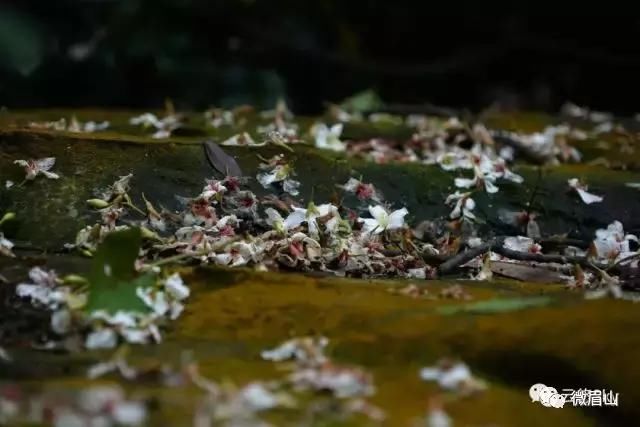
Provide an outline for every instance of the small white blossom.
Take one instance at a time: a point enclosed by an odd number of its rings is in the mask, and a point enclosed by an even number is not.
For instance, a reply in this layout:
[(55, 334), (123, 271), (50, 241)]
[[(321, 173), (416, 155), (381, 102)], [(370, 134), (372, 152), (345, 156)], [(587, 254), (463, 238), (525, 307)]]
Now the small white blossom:
[(326, 337), (313, 338), (311, 337), (303, 337), (301, 338), (296, 338), (286, 341), (274, 349), (262, 351), (261, 354), (262, 359), (278, 362), (289, 360), (295, 360), (303, 364), (318, 365), (324, 363), (329, 359), (323, 353), (329, 342)]
[(165, 289), (170, 296), (175, 299), (180, 301), (186, 299), (190, 294), (190, 290), (184, 283), (182, 279), (178, 273), (174, 273), (166, 279), (165, 284)]
[(585, 204), (590, 204), (604, 201), (603, 200), (603, 197), (588, 192), (588, 187), (584, 184), (580, 182), (577, 178), (573, 178), (568, 180), (569, 186), (575, 190)]
[(598, 259), (605, 261), (619, 261), (632, 255), (635, 253), (630, 251), (629, 241), (639, 241), (635, 235), (624, 233), (623, 225), (618, 221), (614, 221), (605, 229), (598, 229), (596, 232), (596, 237), (593, 242), (593, 246), (595, 250), (595, 254)]
[(456, 192), (448, 196), (444, 202), (448, 205), (455, 202), (454, 208), (450, 214), (450, 218), (455, 219), (461, 218), (469, 220), (473, 220), (477, 218), (472, 212), (475, 208), (475, 202), (470, 196), (471, 192), (461, 193), (457, 190)]
[(542, 249), (540, 245), (536, 243), (532, 238), (521, 236), (511, 236), (504, 239), (503, 246), (508, 249), (520, 252), (533, 253), (539, 253)]
[(269, 189), (273, 183), (282, 182), (283, 190), (294, 196), (299, 193), (300, 182), (296, 181), (291, 178), (294, 174), (293, 168), (288, 164), (283, 162), (283, 156), (281, 155), (271, 159), (268, 164), (262, 163), (259, 168), (265, 171), (257, 174), (257, 179), (265, 189)]
[(426, 381), (436, 381), (443, 390), (454, 391), (461, 391), (467, 388), (484, 389), (486, 385), (474, 378), (468, 366), (462, 362), (457, 362), (452, 364), (446, 363), (441, 363), (440, 366), (424, 368), (420, 371), (420, 378)]
[(389, 213), (386, 209), (378, 205), (376, 206), (369, 206), (369, 212), (373, 218), (360, 218), (360, 220), (364, 222), (363, 229), (364, 232), (370, 234), (378, 234), (385, 230), (391, 230), (401, 228), (404, 226), (404, 217), (408, 214), (408, 210), (406, 208), (402, 208)]
[(137, 287), (136, 292), (137, 296), (144, 301), (147, 306), (152, 309), (155, 314), (159, 316), (164, 316), (169, 310), (169, 303), (166, 296), (165, 292), (149, 287), (141, 288), (143, 287)]
[(324, 204), (316, 206), (312, 201), (306, 209), (293, 207), (293, 211), (285, 220), (283, 225), (285, 230), (289, 230), (300, 226), (303, 222), (307, 223), (310, 236), (317, 238), (319, 234), (319, 227), (316, 219), (329, 215), (334, 216), (338, 215), (337, 207), (331, 204)]
[(313, 367), (300, 369), (291, 374), (289, 379), (297, 389), (327, 390), (331, 391), (336, 398), (348, 398), (360, 396), (367, 396), (374, 393), (374, 388), (370, 376), (358, 369), (349, 368), (336, 366), (331, 364), (327, 364), (317, 367)]
[(240, 394), (243, 401), (244, 401), (251, 411), (261, 411), (277, 407), (279, 404), (278, 396), (271, 392), (263, 385), (259, 383), (251, 383), (242, 389)]
[(40, 174), (44, 175), (46, 178), (53, 179), (59, 179), (59, 175), (50, 171), (55, 164), (56, 160), (54, 157), (49, 157), (36, 160), (31, 159), (29, 160), (15, 160), (14, 163), (24, 168), (26, 173), (25, 180), (33, 180)]
[(158, 119), (158, 117), (151, 113), (144, 113), (144, 114), (131, 118), (128, 122), (132, 125), (141, 125), (145, 128), (152, 127), (157, 130), (150, 136), (155, 139), (161, 139), (168, 138), (174, 130), (180, 127), (180, 123), (178, 117), (174, 115), (168, 115), (162, 119)]
[(340, 123), (334, 125), (329, 128), (325, 123), (317, 123), (311, 128), (310, 132), (315, 140), (315, 146), (318, 148), (336, 151), (343, 151), (346, 149), (346, 145), (340, 140), (344, 124)]

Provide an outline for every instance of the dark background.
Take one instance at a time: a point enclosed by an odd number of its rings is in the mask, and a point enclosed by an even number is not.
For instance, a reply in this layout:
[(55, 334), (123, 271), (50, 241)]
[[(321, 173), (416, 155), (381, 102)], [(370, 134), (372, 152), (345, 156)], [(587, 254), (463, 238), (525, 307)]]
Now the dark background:
[[(566, 13), (538, 3), (520, 10), (496, 12), (455, 2), (443, 4), (397, 0), (359, 2), (342, 0), (310, 1), (299, 0), (237, 1), (80, 0), (0, 2), (0, 106), (14, 107), (91, 106), (151, 108), (161, 106), (167, 96), (180, 108), (203, 108), (213, 105), (228, 106), (246, 102), (269, 108), (277, 97), (284, 95), (297, 113), (317, 113), (327, 101), (336, 101), (363, 89), (375, 89), (384, 100), (399, 103), (430, 103), (477, 110), (488, 106), (555, 111), (566, 101), (627, 115), (640, 111), (638, 104), (640, 69), (640, 18), (634, 13), (608, 4), (586, 2)], [(610, 9), (617, 14), (609, 16), (602, 11)]]

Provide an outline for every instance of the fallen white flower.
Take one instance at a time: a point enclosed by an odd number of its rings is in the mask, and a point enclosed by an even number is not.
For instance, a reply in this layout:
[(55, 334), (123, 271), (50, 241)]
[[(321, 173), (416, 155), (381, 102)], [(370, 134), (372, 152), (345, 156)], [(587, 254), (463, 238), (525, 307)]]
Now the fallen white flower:
[(50, 171), (55, 164), (56, 160), (54, 157), (49, 157), (36, 160), (31, 159), (29, 160), (15, 160), (13, 163), (25, 168), (26, 175), (25, 178), (27, 180), (33, 180), (40, 174), (44, 175), (46, 178), (53, 179), (59, 179), (59, 175)]
[(336, 366), (330, 364), (326, 364), (321, 366), (301, 369), (294, 372), (289, 376), (289, 380), (293, 383), (295, 388), (304, 390), (311, 389), (318, 391), (331, 391), (336, 398), (348, 398), (360, 396), (368, 396), (374, 394), (374, 389), (369, 375), (359, 369), (355, 369)]
[(325, 337), (314, 338), (310, 337), (305, 337), (301, 338), (296, 338), (286, 341), (277, 347), (271, 350), (266, 350), (261, 352), (262, 359), (278, 362), (292, 359), (303, 363), (320, 364), (324, 363), (328, 360), (324, 354), (324, 350), (328, 344), (329, 340)]
[(577, 178), (573, 178), (568, 180), (569, 186), (575, 190), (585, 204), (590, 204), (604, 201), (603, 200), (603, 197), (587, 192), (588, 188), (585, 184), (581, 183)]
[(155, 314), (159, 316), (164, 316), (169, 310), (169, 303), (166, 297), (165, 292), (155, 289), (151, 287), (138, 287), (136, 290), (136, 294), (148, 307), (152, 309)]
[(53, 289), (44, 285), (21, 283), (16, 288), (16, 294), (22, 298), (30, 298), (32, 302), (54, 309), (66, 302), (67, 292)]
[(503, 246), (508, 249), (520, 252), (533, 253), (539, 253), (542, 249), (540, 245), (536, 243), (532, 238), (521, 236), (511, 236), (504, 239)]
[(451, 211), (450, 216), (451, 219), (464, 218), (462, 219), (473, 220), (477, 218), (472, 212), (475, 208), (476, 205), (474, 200), (470, 196), (471, 192), (462, 193), (458, 191), (448, 196), (444, 203), (450, 205), (453, 201), (455, 204), (454, 209)]
[(316, 238), (319, 236), (319, 227), (317, 222), (317, 218), (325, 217), (325, 216), (330, 215), (334, 217), (338, 215), (337, 207), (331, 204), (324, 204), (316, 206), (313, 202), (310, 202), (307, 209), (293, 207), (293, 212), (285, 219), (283, 224), (285, 231), (296, 228), (304, 222), (306, 222), (308, 226), (310, 236)]
[(370, 234), (378, 234), (386, 230), (391, 230), (401, 228), (404, 226), (404, 217), (408, 214), (408, 210), (405, 207), (394, 211), (392, 213), (388, 213), (386, 209), (379, 205), (375, 206), (369, 206), (369, 212), (374, 218), (360, 218), (360, 220), (364, 222), (363, 229), (364, 232)]
[(464, 362), (457, 362), (452, 365), (445, 363), (440, 363), (440, 366), (423, 368), (420, 372), (421, 379), (428, 381), (436, 381), (441, 388), (450, 391), (473, 391), (485, 389), (486, 385), (482, 382), (473, 377), (469, 368)]
[(166, 279), (164, 286), (168, 294), (175, 299), (180, 301), (186, 299), (190, 294), (190, 290), (184, 283), (179, 273), (174, 273)]
[(636, 253), (630, 251), (629, 241), (638, 241), (638, 237), (632, 234), (625, 234), (622, 223), (618, 221), (614, 221), (605, 229), (600, 229), (596, 230), (596, 237), (593, 242), (597, 258), (606, 262), (611, 261), (619, 261)]
[(267, 389), (261, 383), (251, 383), (242, 389), (241, 396), (251, 411), (261, 411), (277, 407), (279, 403), (276, 395)]
[(343, 151), (346, 149), (346, 145), (340, 140), (344, 124), (340, 123), (334, 125), (329, 128), (325, 123), (316, 123), (310, 130), (311, 135), (315, 138), (315, 146), (318, 148), (336, 151)]

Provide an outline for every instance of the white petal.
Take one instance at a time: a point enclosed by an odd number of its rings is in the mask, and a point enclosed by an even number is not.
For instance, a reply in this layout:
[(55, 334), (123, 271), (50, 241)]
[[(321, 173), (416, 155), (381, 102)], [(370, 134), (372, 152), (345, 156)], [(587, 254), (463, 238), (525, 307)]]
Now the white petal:
[(149, 342), (150, 332), (144, 329), (134, 328), (126, 328), (119, 331), (126, 342), (134, 344), (145, 344)]
[(426, 381), (430, 381), (437, 380), (441, 377), (442, 373), (441, 369), (435, 368), (424, 368), (420, 370), (420, 375), (419, 373), (420, 378)]
[(455, 178), (454, 183), (456, 187), (461, 188), (471, 188), (475, 186), (477, 181), (475, 178), (471, 179), (465, 178)]
[(458, 200), (450, 214), (450, 218), (455, 219), (460, 217), (461, 216), (462, 204), (463, 203), (462, 200)]
[(568, 185), (573, 188), (577, 188), (579, 185), (579, 180), (576, 178), (572, 178), (568, 180)]
[(484, 182), (486, 191), (491, 194), (495, 193), (499, 191), (498, 187), (494, 185), (494, 184), (491, 180), (487, 179), (485, 179)]
[(469, 197), (465, 199), (464, 205), (464, 209), (467, 210), (471, 210), (475, 209), (476, 205), (474, 200), (471, 198)]
[(60, 177), (59, 175), (55, 173), (42, 170), (43, 171), (41, 171), (44, 176), (50, 179), (59, 179)]
[(585, 204), (590, 204), (594, 203), (601, 202), (603, 201), (603, 197), (588, 192), (579, 188), (575, 188), (578, 193), (580, 197)]
[(333, 214), (337, 213), (337, 209), (334, 205), (330, 204), (323, 204), (316, 207), (316, 208), (318, 212), (318, 216), (322, 217), (327, 215), (331, 213)]
[(510, 171), (511, 170), (506, 170), (504, 176), (504, 178), (511, 181), (515, 183), (521, 183), (525, 180), (524, 179), (523, 177)]
[(115, 422), (120, 425), (127, 426), (138, 426), (143, 424), (147, 416), (146, 408), (143, 404), (136, 402), (119, 401), (111, 409), (111, 414)]
[(406, 208), (402, 208), (393, 212), (389, 215), (388, 224), (388, 229), (395, 229), (400, 228), (404, 226), (404, 217), (408, 214), (408, 210)]
[(333, 137), (339, 138), (341, 136), (343, 129), (343, 124), (341, 123), (337, 123), (332, 126), (329, 131)]
[(351, 192), (355, 192), (360, 184), (360, 181), (354, 178), (350, 178), (342, 187), (345, 191)]
[(273, 208), (267, 208), (265, 211), (266, 215), (267, 213), (267, 217), (266, 221), (268, 225), (272, 226), (272, 227), (278, 223), (284, 224), (284, 220), (283, 218), (279, 212)]
[(360, 220), (364, 222), (362, 229), (365, 233), (369, 233), (378, 234), (382, 232), (383, 230), (379, 223), (376, 219), (368, 218), (360, 218)]
[(56, 160), (55, 157), (50, 157), (41, 159), (35, 161), (36, 164), (38, 169), (43, 172), (50, 170), (55, 164)]
[(294, 207), (293, 210), (285, 220), (284, 223), (285, 229), (287, 230), (298, 227), (302, 222), (306, 221), (307, 210), (302, 208), (298, 208)]
[(182, 300), (186, 298), (190, 295), (190, 290), (184, 283), (182, 279), (178, 273), (175, 273), (168, 277), (165, 283), (165, 288), (169, 295), (177, 300)]
[(117, 334), (113, 329), (109, 328), (105, 328), (89, 333), (86, 338), (85, 345), (87, 349), (107, 349), (115, 347), (117, 343)]
[(242, 391), (242, 397), (246, 402), (251, 410), (257, 411), (264, 410), (276, 407), (278, 403), (276, 396), (260, 384), (255, 383), (247, 385)]
[(61, 335), (65, 334), (70, 331), (71, 323), (71, 313), (67, 309), (63, 309), (54, 312), (51, 317), (51, 327), (53, 331), (57, 334)]
[(299, 188), (301, 184), (299, 181), (294, 180), (290, 179), (287, 179), (283, 181), (283, 190), (288, 193), (294, 196), (298, 195), (299, 193)]
[(232, 260), (232, 256), (228, 253), (224, 253), (220, 254), (216, 254), (214, 257), (214, 261), (219, 265), (226, 265), (230, 264)]
[(92, 365), (87, 372), (87, 377), (90, 379), (95, 379), (108, 373), (115, 371), (117, 367), (114, 362), (103, 362)]
[(377, 223), (386, 224), (388, 221), (388, 213), (382, 206), (378, 205), (376, 206), (369, 206), (369, 211), (373, 218), (374, 218), (379, 222)]
[(426, 278), (426, 272), (425, 268), (416, 268), (412, 269), (408, 269), (407, 272), (409, 278), (424, 279)]

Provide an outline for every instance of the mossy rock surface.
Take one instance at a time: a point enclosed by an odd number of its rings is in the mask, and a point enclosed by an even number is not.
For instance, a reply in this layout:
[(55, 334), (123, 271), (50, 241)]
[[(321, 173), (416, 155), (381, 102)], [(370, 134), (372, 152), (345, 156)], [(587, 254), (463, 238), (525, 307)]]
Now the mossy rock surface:
[[(433, 364), (446, 355), (464, 360), (478, 377), (488, 382), (488, 390), (468, 399), (445, 394), (445, 409), (457, 426), (556, 426), (635, 425), (640, 416), (640, 370), (635, 367), (640, 356), (640, 312), (633, 302), (604, 299), (587, 302), (580, 291), (569, 291), (558, 285), (497, 280), (486, 282), (457, 281), (473, 299), (464, 301), (438, 297), (440, 290), (455, 283), (443, 281), (411, 282), (425, 287), (432, 298), (412, 298), (389, 291), (407, 286), (408, 281), (356, 280), (277, 273), (258, 273), (245, 269), (202, 268), (183, 270), (185, 280), (193, 290), (185, 314), (170, 326), (163, 344), (134, 348), (129, 359), (132, 364), (178, 363), (183, 349), (192, 350), (204, 375), (217, 381), (228, 379), (239, 385), (282, 375), (275, 364), (260, 359), (260, 351), (294, 336), (321, 334), (331, 339), (328, 352), (336, 362), (360, 366), (373, 373), (377, 392), (370, 400), (388, 413), (387, 426), (408, 425), (425, 415), (428, 398), (441, 393), (436, 384), (420, 381), (419, 368)], [(205, 178), (215, 174), (205, 159), (201, 141), (225, 137), (192, 120), (195, 136), (182, 136), (158, 142), (126, 124), (131, 112), (76, 111), (79, 120), (112, 120), (114, 131), (86, 135), (25, 129), (25, 122), (69, 116), (70, 112), (47, 111), (0, 115), (0, 212), (15, 211), (19, 219), (9, 224), (5, 235), (23, 245), (54, 250), (73, 240), (77, 230), (97, 219), (84, 202), (119, 176), (133, 172), (132, 193), (138, 202), (141, 195), (171, 210), (179, 208), (176, 196), (190, 197), (200, 192)], [(541, 213), (539, 222), (544, 234), (565, 233), (589, 239), (595, 230), (619, 219), (628, 232), (640, 232), (640, 197), (625, 183), (640, 181), (631, 158), (623, 170), (583, 164), (541, 169), (521, 164), (515, 169), (526, 178), (522, 186), (504, 183), (496, 195), (478, 197), (478, 214), (495, 230), (509, 232), (509, 227), (498, 220), (498, 209), (522, 210), (536, 185), (539, 195), (533, 208)], [(446, 216), (450, 208), (443, 204), (445, 195), (453, 191), (453, 174), (423, 164), (379, 165), (349, 159), (299, 144), (289, 156), (298, 172), (303, 200), (329, 201), (337, 184), (359, 175), (374, 183), (395, 207), (406, 206), (410, 211), (409, 223)], [(13, 365), (0, 365), (0, 376), (34, 389), (74, 389), (94, 384), (84, 377), (88, 365), (110, 356), (105, 352), (88, 352), (77, 355), (43, 353), (18, 347), (9, 349), (16, 359)], [(201, 394), (197, 389), (167, 388), (152, 382), (120, 383), (135, 395), (151, 398), (158, 403), (152, 411), (152, 425), (191, 425), (194, 403)], [(562, 409), (546, 408), (531, 402), (527, 392), (534, 382), (561, 388), (609, 389), (620, 394), (620, 406), (584, 410), (567, 405)], [(39, 179), (18, 188), (4, 189), (5, 180), (20, 182), (24, 174), (12, 160), (56, 156), (60, 181)], [(284, 151), (277, 147), (227, 148), (247, 175), (255, 177), (259, 154), (265, 157)], [(72, 254), (41, 257), (38, 261), (63, 273), (86, 272), (87, 261)], [(566, 180), (573, 177), (585, 178), (594, 193), (604, 195), (604, 203), (586, 206), (567, 189)], [(21, 277), (32, 260), (0, 260), (0, 273), (11, 279)], [(278, 425), (291, 425), (303, 415), (295, 411), (277, 411), (266, 418)], [(546, 118), (534, 126), (529, 118), (521, 127), (534, 130), (545, 124)], [(267, 192), (253, 179), (248, 186), (259, 195)], [(347, 425), (368, 425), (364, 419), (353, 419)]]

